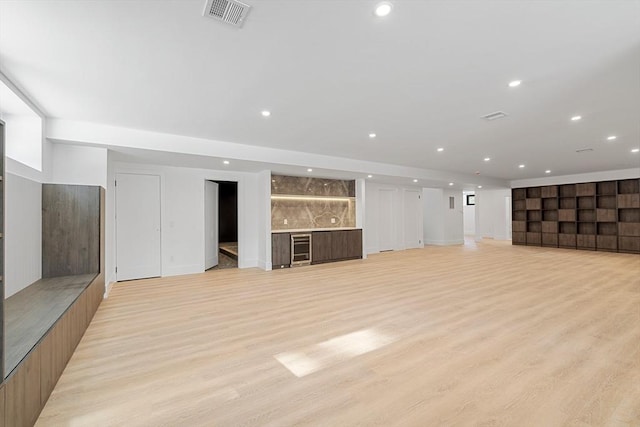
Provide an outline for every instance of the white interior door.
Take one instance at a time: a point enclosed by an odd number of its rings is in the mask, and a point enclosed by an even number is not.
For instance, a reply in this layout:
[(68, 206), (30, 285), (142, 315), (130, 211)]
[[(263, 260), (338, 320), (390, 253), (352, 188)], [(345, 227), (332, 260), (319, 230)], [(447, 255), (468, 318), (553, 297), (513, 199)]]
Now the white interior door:
[(420, 224), (422, 223), (421, 207), (420, 192), (409, 190), (404, 191), (404, 243), (405, 249), (412, 248), (416, 248), (420, 247), (422, 237), (421, 236)]
[(116, 277), (119, 281), (161, 276), (161, 233), (160, 177), (156, 175), (122, 174), (116, 175)]
[(218, 214), (218, 184), (211, 181), (205, 181), (205, 222), (204, 226), (205, 234), (205, 270), (206, 270), (218, 265), (218, 252), (219, 254), (218, 242), (219, 238), (218, 233), (218, 225), (219, 221)]
[(379, 189), (379, 222), (378, 226), (379, 234), (379, 251), (394, 250), (393, 215), (393, 202), (394, 190), (388, 189)]

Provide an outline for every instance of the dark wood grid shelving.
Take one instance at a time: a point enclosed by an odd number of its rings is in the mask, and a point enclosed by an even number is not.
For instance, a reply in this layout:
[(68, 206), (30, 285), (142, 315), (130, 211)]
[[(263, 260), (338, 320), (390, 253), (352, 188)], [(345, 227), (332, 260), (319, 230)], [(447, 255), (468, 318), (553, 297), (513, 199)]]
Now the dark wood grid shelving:
[(630, 253), (640, 253), (640, 179), (627, 179), (625, 180), (582, 183), (512, 189), (512, 243), (518, 245), (541, 246)]

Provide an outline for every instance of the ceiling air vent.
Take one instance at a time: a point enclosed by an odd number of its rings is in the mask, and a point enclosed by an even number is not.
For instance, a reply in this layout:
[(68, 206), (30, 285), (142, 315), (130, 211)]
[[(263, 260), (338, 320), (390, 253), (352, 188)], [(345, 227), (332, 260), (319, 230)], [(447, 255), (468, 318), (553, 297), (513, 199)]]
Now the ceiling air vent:
[(581, 153), (594, 151), (594, 149), (592, 148), (584, 148), (576, 150), (576, 153)]
[(484, 116), (482, 116), (482, 118), (488, 121), (491, 121), (503, 118), (507, 116), (507, 114), (501, 111), (497, 111), (486, 115)]
[(227, 23), (239, 27), (241, 27), (251, 7), (251, 6), (235, 0), (207, 0), (205, 6), (203, 13), (203, 16), (207, 16)]

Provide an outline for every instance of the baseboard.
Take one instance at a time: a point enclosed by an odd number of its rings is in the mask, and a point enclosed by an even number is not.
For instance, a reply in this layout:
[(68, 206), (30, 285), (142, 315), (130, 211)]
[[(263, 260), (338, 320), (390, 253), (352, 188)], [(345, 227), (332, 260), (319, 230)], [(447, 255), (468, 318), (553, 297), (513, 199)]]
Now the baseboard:
[(455, 239), (453, 240), (425, 240), (425, 244), (428, 245), (446, 246), (455, 245), (459, 245), (464, 244), (464, 239)]
[(173, 267), (164, 268), (162, 273), (162, 277), (165, 277), (181, 275), (201, 273), (203, 272), (203, 265), (199, 264), (194, 264), (190, 265), (181, 265)]
[(257, 268), (262, 268), (261, 264), (259, 263), (257, 259), (250, 259), (246, 260), (242, 257), (239, 257), (238, 264), (238, 268), (242, 269), (247, 268), (254, 268), (259, 267)]
[(267, 271), (271, 271), (272, 269), (272, 264), (273, 263), (262, 260), (259, 260), (257, 264), (257, 267), (263, 270)]
[(374, 254), (379, 253), (379, 252), (378, 248), (373, 248), (369, 247), (371, 248), (366, 248), (366, 253), (369, 254)]
[(113, 281), (106, 283), (104, 295), (104, 299), (107, 299), (111, 290), (113, 285), (117, 282), (114, 281)]

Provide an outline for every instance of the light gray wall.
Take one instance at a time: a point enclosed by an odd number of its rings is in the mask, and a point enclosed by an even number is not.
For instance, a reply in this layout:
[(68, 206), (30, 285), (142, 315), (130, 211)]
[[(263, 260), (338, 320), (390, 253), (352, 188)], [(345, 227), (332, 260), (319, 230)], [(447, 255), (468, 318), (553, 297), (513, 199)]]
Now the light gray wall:
[(6, 193), (5, 204), (5, 297), (9, 297), (34, 282), (41, 278), (42, 268), (42, 248), (41, 244), (42, 216), (42, 187), (41, 183), (9, 173), (5, 177), (5, 189)]

